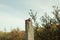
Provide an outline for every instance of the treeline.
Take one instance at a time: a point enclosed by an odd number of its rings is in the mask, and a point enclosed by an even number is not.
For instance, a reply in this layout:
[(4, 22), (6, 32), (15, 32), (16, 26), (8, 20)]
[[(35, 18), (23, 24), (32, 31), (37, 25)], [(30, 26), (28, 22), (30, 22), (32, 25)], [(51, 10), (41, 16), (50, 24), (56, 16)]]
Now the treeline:
[[(52, 13), (54, 16), (55, 17), (51, 17), (47, 15), (47, 13), (45, 13), (45, 15), (40, 18), (41, 24), (43, 26), (40, 26), (38, 21), (37, 20), (37, 11), (35, 14), (31, 9), (29, 13), (33, 22), (35, 27), (34, 30), (34, 40), (60, 40), (60, 13), (59, 15), (60, 11), (60, 8), (55, 6), (53, 6), (54, 10), (53, 9)], [(4, 32), (0, 31), (0, 40), (25, 40), (25, 31), (20, 31), (19, 29), (15, 29), (10, 32)]]
[(0, 40), (25, 40), (25, 31), (21, 31), (18, 29), (14, 29), (10, 32), (4, 32), (0, 31)]
[(50, 18), (49, 14), (48, 16), (46, 12), (45, 15), (40, 18), (41, 23), (42, 25), (42, 27), (40, 26), (38, 21), (37, 20), (37, 12), (35, 13), (34, 14), (33, 10), (29, 10), (31, 11), (29, 13), (31, 17), (35, 27), (35, 31), (33, 32), (35, 32), (34, 37), (35, 40), (60, 40), (60, 8), (56, 6), (53, 6), (53, 10), (52, 13), (54, 17), (51, 16)]

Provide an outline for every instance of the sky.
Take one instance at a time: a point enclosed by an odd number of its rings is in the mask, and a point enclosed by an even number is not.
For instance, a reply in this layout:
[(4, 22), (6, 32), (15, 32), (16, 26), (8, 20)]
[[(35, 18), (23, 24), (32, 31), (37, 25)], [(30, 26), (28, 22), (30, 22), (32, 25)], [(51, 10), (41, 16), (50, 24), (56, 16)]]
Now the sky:
[(53, 5), (58, 6), (60, 7), (59, 4), (60, 4), (60, 0), (0, 0), (0, 30), (3, 31), (6, 29), (6, 31), (11, 31), (12, 29), (19, 28), (21, 30), (25, 30), (25, 20), (29, 18), (30, 18), (29, 14), (28, 14), (30, 9), (34, 10), (35, 12), (36, 10), (38, 14), (37, 15), (39, 19), (43, 14), (44, 16), (44, 12), (45, 12), (49, 13), (47, 14), (51, 16), (54, 14), (51, 14), (52, 8), (53, 10), (52, 6), (55, 6)]

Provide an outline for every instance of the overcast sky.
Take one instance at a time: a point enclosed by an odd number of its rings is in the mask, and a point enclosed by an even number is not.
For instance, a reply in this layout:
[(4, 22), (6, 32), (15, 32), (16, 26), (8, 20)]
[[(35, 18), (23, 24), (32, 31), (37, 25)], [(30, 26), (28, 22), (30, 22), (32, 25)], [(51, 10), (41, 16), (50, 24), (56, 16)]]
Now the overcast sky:
[(38, 12), (38, 17), (41, 17), (44, 13), (45, 12), (49, 13), (47, 14), (51, 16), (53, 15), (51, 14), (50, 13), (52, 9), (53, 4), (54, 5), (59, 6), (60, 4), (60, 0), (0, 0), (0, 30), (4, 31), (5, 27), (6, 29), (6, 31), (10, 31), (10, 30), (18, 27), (19, 28), (22, 30), (26, 29), (25, 28), (25, 23), (24, 25), (25, 19), (29, 18), (29, 14), (28, 14), (30, 9), (31, 9)]

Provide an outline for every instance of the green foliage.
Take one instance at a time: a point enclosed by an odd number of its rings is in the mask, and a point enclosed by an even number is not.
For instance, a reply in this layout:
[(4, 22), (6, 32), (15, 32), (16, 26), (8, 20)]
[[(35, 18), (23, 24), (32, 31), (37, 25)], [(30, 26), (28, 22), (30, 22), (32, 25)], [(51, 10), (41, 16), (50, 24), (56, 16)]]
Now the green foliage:
[(54, 10), (52, 13), (53, 13), (59, 24), (60, 22), (60, 8), (56, 6), (53, 6)]
[(34, 22), (36, 22), (37, 16), (36, 18), (37, 13), (37, 11), (34, 15), (33, 10), (32, 11), (31, 8), (29, 13)]
[(34, 13), (33, 10), (30, 9), (30, 10), (29, 14), (32, 19), (32, 21), (33, 21), (36, 28), (38, 29), (39, 23), (37, 21), (37, 12)]
[[(34, 35), (35, 35), (35, 40), (60, 40), (60, 14), (59, 14), (60, 13), (60, 10), (59, 7), (53, 6), (54, 9), (53, 12), (52, 11), (53, 15), (55, 16), (52, 18), (45, 13), (45, 15), (40, 18), (41, 23), (42, 22), (42, 25), (43, 27), (40, 27), (38, 26), (38, 29), (37, 26), (35, 27), (35, 31), (34, 32), (36, 33)], [(30, 16), (31, 16), (32, 20), (35, 22), (36, 21), (37, 24), (39, 23), (36, 20), (38, 19), (36, 19), (37, 17), (36, 16), (35, 17), (33, 11), (31, 10), (32, 12), (30, 13)], [(36, 24), (35, 25), (36, 25)]]

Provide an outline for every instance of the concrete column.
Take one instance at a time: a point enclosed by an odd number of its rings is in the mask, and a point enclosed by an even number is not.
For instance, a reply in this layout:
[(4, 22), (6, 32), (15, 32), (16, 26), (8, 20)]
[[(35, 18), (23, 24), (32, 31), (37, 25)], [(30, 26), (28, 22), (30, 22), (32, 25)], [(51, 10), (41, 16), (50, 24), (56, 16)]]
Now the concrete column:
[(31, 22), (30, 18), (26, 20), (25, 21), (25, 30), (26, 36), (25, 34), (26, 39), (24, 40), (34, 40), (34, 30), (32, 24), (32, 20)]

